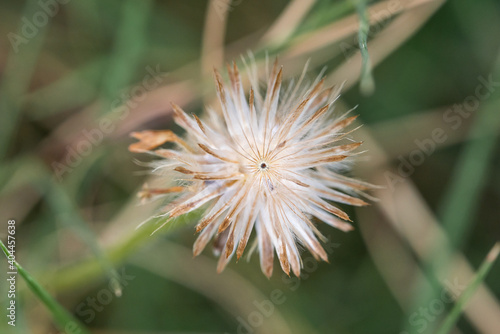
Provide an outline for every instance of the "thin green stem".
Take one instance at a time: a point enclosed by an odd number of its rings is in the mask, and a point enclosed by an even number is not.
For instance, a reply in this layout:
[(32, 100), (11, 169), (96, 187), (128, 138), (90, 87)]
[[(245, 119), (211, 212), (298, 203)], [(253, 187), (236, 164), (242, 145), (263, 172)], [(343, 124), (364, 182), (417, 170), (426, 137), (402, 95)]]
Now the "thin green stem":
[[(6, 189), (19, 187), (20, 184), (33, 184), (45, 198), (48, 204), (61, 224), (74, 232), (89, 248), (108, 277), (114, 290), (115, 295), (121, 296), (121, 287), (119, 281), (119, 276), (112, 264), (97, 242), (96, 237), (78, 211), (77, 207), (63, 186), (54, 180), (46, 167), (35, 158), (28, 156), (15, 161), (11, 164), (19, 168), (13, 168), (9, 165), (0, 170), (0, 175), (5, 174), (14, 169), (17, 174), (11, 175), (10, 181), (16, 185), (12, 186), (8, 183), (5, 185)], [(17, 175), (22, 175), (22, 177), (17, 177)]]
[(472, 281), (461, 295), (450, 312), (446, 317), (441, 327), (437, 330), (436, 334), (446, 334), (451, 331), (458, 320), (465, 306), (474, 294), (478, 287), (484, 280), (493, 265), (499, 254), (500, 250), (500, 242), (497, 242), (488, 254), (486, 258), (483, 262)]
[[(118, 266), (147, 242), (154, 242), (157, 237), (173, 230), (199, 218), (200, 212), (196, 211), (175, 219), (173, 219), (167, 222), (167, 218), (163, 217), (152, 217), (143, 225), (118, 244), (110, 248), (106, 251), (106, 255), (110, 260), (114, 266)], [(63, 268), (59, 268), (47, 274), (45, 278), (51, 282), (53, 288), (57, 291), (63, 291), (70, 290), (79, 285), (87, 283), (90, 280), (95, 280), (104, 274), (96, 258), (89, 258), (77, 263), (73, 264)], [(164, 223), (164, 227), (152, 236), (153, 232)]]
[[(430, 277), (444, 275), (448, 272), (454, 250), (460, 248), (473, 222), (473, 214), (476, 210), (479, 203), (479, 196), (491, 169), (490, 162), (493, 155), (498, 135), (496, 130), (500, 121), (500, 114), (498, 110), (500, 105), (499, 90), (492, 93), (485, 105), (479, 110), (469, 136), (469, 140), (456, 164), (456, 168), (452, 176), (450, 185), (445, 194), (440, 215), (446, 234), (449, 238), (449, 242), (434, 245), (431, 254), (424, 266), (426, 272)], [(421, 305), (426, 303), (433, 299), (435, 295), (439, 293), (438, 289), (423, 289), (424, 284), (420, 281), (417, 288), (418, 294), (415, 298), (414, 307), (415, 311)], [(500, 52), (492, 76), (496, 82), (500, 76)], [(428, 331), (432, 332), (433, 325), (429, 324)]]
[[(80, 322), (74, 317), (51, 296), (17, 261), (11, 258), (11, 253), (0, 239), (0, 247), (11, 265), (10, 270), (14, 272), (14, 265), (19, 274), (24, 280), (29, 288), (34, 294), (45, 306), (50, 312), (56, 325), (63, 331), (67, 333), (75, 333), (90, 334)], [(15, 278), (15, 275), (11, 275)]]
[[(112, 53), (108, 65), (102, 88), (102, 96), (105, 102), (110, 103), (112, 100), (117, 98), (117, 93), (130, 83), (137, 66), (141, 59), (146, 48), (147, 25), (153, 5), (151, 0), (138, 1), (134, 0), (126, 0), (121, 5), (121, 16), (120, 23), (116, 32)], [(112, 108), (106, 108), (102, 111), (107, 112)]]
[(367, 47), (367, 42), (370, 26), (368, 15), (366, 7), (367, 3), (367, 0), (357, 0), (357, 10), (359, 18), (359, 24), (358, 39), (359, 47), (362, 59), (362, 65), (360, 83), (360, 88), (362, 93), (366, 95), (372, 94), (375, 88), (375, 84), (373, 78), (371, 70), (371, 62), (369, 54)]

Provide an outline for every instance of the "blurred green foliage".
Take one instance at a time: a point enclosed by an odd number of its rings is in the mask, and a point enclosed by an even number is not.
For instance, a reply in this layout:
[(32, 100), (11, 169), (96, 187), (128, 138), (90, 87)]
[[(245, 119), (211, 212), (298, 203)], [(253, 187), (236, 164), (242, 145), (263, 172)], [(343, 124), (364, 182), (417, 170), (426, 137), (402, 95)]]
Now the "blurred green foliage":
[[(125, 102), (124, 91), (142, 81), (148, 66), (168, 72), (167, 84), (189, 79), (194, 98), (184, 108), (191, 113), (202, 113), (202, 96), (213, 93), (213, 87), (202, 87), (199, 81), (201, 49), (207, 1), (72, 0), (58, 6), (58, 12), (15, 52), (9, 34), (23, 29), (23, 18), (32, 18), (40, 9), (39, 1), (1, 2), (0, 89), (0, 202), (2, 209), (0, 237), (8, 217), (18, 220), (18, 259), (69, 310), (93, 331), (101, 333), (212, 333), (235, 332), (242, 321), (229, 311), (234, 308), (244, 320), (257, 309), (253, 302), (262, 302), (276, 289), (282, 290), (286, 299), (258, 329), (265, 333), (277, 333), (264, 326), (281, 325), (280, 318), (296, 333), (400, 333), (409, 318), (371, 256), (358, 229), (348, 234), (323, 226), (318, 228), (339, 246), (330, 255), (330, 264), (317, 263), (306, 278), (298, 283), (277, 270), (269, 281), (261, 273), (256, 258), (229, 264), (230, 272), (215, 276), (214, 256), (207, 250), (202, 260), (194, 260), (182, 253), (159, 253), (165, 243), (172, 243), (188, 252), (196, 237), (193, 233), (195, 216), (191, 216), (158, 237), (148, 237), (154, 226), (150, 224), (132, 234), (120, 234), (119, 221), (124, 221), (123, 230), (130, 231), (142, 221), (132, 213), (147, 210), (135, 206), (133, 200), (146, 177), (127, 149), (130, 140), (125, 133), (117, 131), (110, 134), (59, 181), (51, 174), (52, 162), (65, 159), (69, 143), (87, 130), (95, 128), (96, 120), (106, 115), (118, 123), (113, 113), (114, 101)], [(376, 88), (372, 96), (363, 96), (356, 85), (342, 95), (346, 105), (354, 106), (369, 130), (392, 120), (395, 127), (409, 117), (424, 117), (427, 111), (460, 103), (477, 88), (479, 75), (486, 78), (492, 73), (500, 48), (500, 6), (497, 0), (468, 1), (456, 0), (445, 3), (420, 30), (373, 70)], [(477, 205), (466, 220), (461, 251), (474, 267), (478, 267), (493, 244), (499, 240), (500, 162), (497, 126), (495, 135), (489, 139), (490, 151), (482, 162), (485, 168), (485, 181), (474, 194), (459, 192), (459, 202), (474, 201)], [(453, 182), (452, 173), (464, 164), (462, 154), (468, 142), (439, 147), (411, 177), (426, 204), (436, 213), (442, 213), (444, 195)], [(230, 4), (226, 40), (228, 45), (254, 33), (263, 33), (283, 11), (288, 1), (240, 0)], [(96, 242), (103, 232), (119, 236), (123, 242), (111, 250), (109, 259), (135, 278), (123, 287), (123, 297), (115, 297), (89, 320), (88, 298), (97, 297), (110, 284), (91, 254), (100, 254)], [(350, 1), (318, 0), (291, 37), (311, 32), (355, 12), (355, 3)], [(36, 310), (37, 303), (19, 281), (19, 330), (11, 333), (40, 333), (51, 327), (48, 314)], [(165, 101), (164, 114), (128, 126), (128, 130), (174, 127), (167, 113), (169, 101)], [(500, 295), (500, 266), (494, 266), (485, 281), (497, 299)], [(174, 269), (163, 276), (146, 267), (153, 255), (161, 256), (165, 267)], [(345, 61), (343, 52), (312, 70), (318, 72), (325, 64), (330, 72)], [(357, 224), (385, 225), (383, 216), (375, 213), (372, 220), (359, 222), (353, 210), (345, 208)], [(477, 329), (462, 317), (458, 324), (461, 333), (475, 333)], [(382, 138), (384, 142), (399, 142), (396, 130)], [(5, 287), (0, 284), (0, 304), (4, 310)], [(497, 100), (484, 102), (495, 111), (499, 109)], [(0, 322), (0, 333), (10, 333), (12, 329)], [(233, 286), (242, 286), (238, 293), (223, 292)], [(278, 46), (279, 54), (286, 53), (289, 43)], [(227, 293), (234, 299), (236, 307), (223, 298)], [(184, 269), (193, 276), (178, 279)], [(83, 261), (82, 271), (70, 272)], [(407, 154), (417, 147), (413, 145), (404, 148)], [(199, 261), (208, 261), (212, 266), (202, 267)], [(410, 283), (402, 279), (399, 284), (405, 288)], [(173, 102), (184, 102), (181, 93)], [(432, 133), (432, 127), (419, 133)], [(219, 301), (209, 293), (220, 294)], [(60, 198), (53, 200), (54, 190)], [(205, 286), (198, 281), (206, 277)], [(2, 261), (0, 272), (6, 271)], [(107, 228), (113, 224), (112, 234)]]

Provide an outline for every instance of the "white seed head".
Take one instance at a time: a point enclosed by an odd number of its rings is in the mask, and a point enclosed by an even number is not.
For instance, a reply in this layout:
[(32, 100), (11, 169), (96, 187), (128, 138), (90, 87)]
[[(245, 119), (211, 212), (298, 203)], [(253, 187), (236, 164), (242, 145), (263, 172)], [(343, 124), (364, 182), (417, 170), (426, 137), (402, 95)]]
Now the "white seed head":
[[(215, 71), (215, 80), (220, 107), (220, 112), (208, 107), (205, 121), (189, 116), (177, 105), (173, 104), (174, 120), (187, 132), (183, 140), (170, 131), (145, 131), (131, 134), (140, 141), (132, 144), (129, 149), (134, 152), (151, 152), (162, 158), (156, 164), (159, 169), (169, 169), (175, 171), (179, 179), (190, 184), (164, 189), (147, 188), (142, 193), (143, 197), (175, 193), (181, 194), (168, 208), (168, 216), (176, 217), (201, 207), (208, 207), (196, 228), (200, 234), (194, 245), (194, 254), (198, 255), (212, 238), (216, 238), (215, 246), (220, 254), (218, 270), (222, 271), (234, 254), (240, 259), (249, 240), (252, 230), (256, 231), (255, 241), (258, 247), (262, 271), (269, 277), (272, 273), (275, 250), (282, 268), (288, 275), (291, 269), (298, 277), (302, 266), (299, 244), (306, 248), (317, 258), (327, 261), (327, 254), (318, 240), (325, 240), (314, 224), (313, 217), (343, 231), (352, 230), (348, 215), (331, 202), (360, 206), (368, 204), (351, 194), (363, 194), (371, 185), (338, 174), (347, 160), (361, 143), (350, 141), (343, 143), (350, 132), (345, 130), (357, 117), (334, 117), (334, 102), (338, 98), (341, 87), (324, 88), (324, 80), (318, 77), (312, 84), (304, 84), (306, 69), (296, 83), (291, 82), (282, 92), (282, 70), (275, 62), (267, 77), (267, 90), (261, 93), (255, 64), (246, 65), (251, 87), (247, 99), (237, 66), (228, 67), (229, 82), (225, 84), (219, 73)], [(166, 142), (176, 143), (177, 149), (157, 149)]]

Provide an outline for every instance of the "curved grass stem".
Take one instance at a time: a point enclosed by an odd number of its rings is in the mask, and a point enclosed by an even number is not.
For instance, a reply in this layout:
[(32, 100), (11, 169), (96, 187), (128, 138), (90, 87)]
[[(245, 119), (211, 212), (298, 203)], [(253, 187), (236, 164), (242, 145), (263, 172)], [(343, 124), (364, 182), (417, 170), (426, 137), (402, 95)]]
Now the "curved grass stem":
[(0, 247), (9, 261), (16, 267), (19, 274), (24, 280), (29, 288), (34, 294), (45, 306), (49, 310), (56, 325), (65, 332), (79, 333), (84, 334), (90, 334), (90, 332), (69, 312), (62, 306), (38, 283), (36, 279), (32, 276), (16, 261), (9, 258), (11, 253), (0, 239)]

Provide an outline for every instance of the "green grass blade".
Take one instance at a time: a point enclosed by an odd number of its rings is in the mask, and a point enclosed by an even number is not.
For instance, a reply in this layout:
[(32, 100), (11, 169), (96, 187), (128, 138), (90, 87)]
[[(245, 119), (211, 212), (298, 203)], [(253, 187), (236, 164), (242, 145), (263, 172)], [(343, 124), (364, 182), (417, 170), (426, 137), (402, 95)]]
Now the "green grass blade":
[(472, 296), (480, 284), (483, 281), (493, 265), (499, 254), (500, 250), (500, 242), (497, 242), (488, 254), (486, 258), (483, 262), (478, 271), (475, 277), (460, 296), (459, 298), (450, 312), (446, 317), (443, 323), (436, 333), (437, 334), (446, 334), (451, 331), (458, 320), (465, 306)]
[(477, 206), (480, 192), (487, 179), (488, 173), (490, 169), (489, 163), (495, 152), (496, 140), (498, 137), (495, 127), (500, 123), (500, 113), (498, 112), (500, 105), (500, 99), (493, 103), (489, 103), (475, 122), (471, 135), (472, 139), (466, 146), (463, 153), (457, 163), (457, 168), (452, 177), (453, 182), (449, 188), (445, 197), (441, 212), (442, 221), (452, 243), (458, 247), (462, 244), (467, 233), (472, 216)]
[[(24, 99), (24, 95), (28, 89), (44, 39), (45, 33), (50, 24), (46, 24), (39, 28), (35, 36), (30, 39), (23, 38), (20, 29), (17, 34), (13, 34), (9, 33), (8, 37), (13, 48), (8, 55), (7, 62), (2, 74), (2, 79), (0, 85), (0, 108), (2, 117), (0, 123), (0, 158), (4, 158), (7, 154), (12, 135), (14, 134), (16, 129)], [(33, 14), (40, 10), (38, 1), (32, 0), (27, 2), (23, 11), (23, 17), (33, 17)], [(11, 41), (17, 41), (19, 38), (24, 41), (19, 43)]]
[(90, 229), (87, 224), (78, 212), (76, 206), (63, 188), (53, 182), (44, 182), (44, 185), (46, 197), (55, 214), (58, 215), (59, 221), (66, 227), (74, 231), (75, 234), (87, 245), (94, 255), (107, 275), (109, 279), (115, 295), (117, 296), (121, 296), (122, 290), (120, 283), (119, 276), (113, 265), (99, 245), (94, 234)]
[[(439, 215), (450, 241), (450, 246), (459, 250), (473, 222), (473, 215), (478, 206), (480, 193), (487, 180), (487, 176), (491, 169), (490, 162), (494, 154), (498, 136), (497, 130), (500, 123), (500, 114), (498, 110), (500, 106), (500, 93), (497, 89), (489, 98), (484, 107), (480, 109), (469, 135), (469, 140), (466, 145), (456, 164), (456, 168), (452, 176), (450, 185), (446, 191)], [(450, 253), (442, 249), (443, 245), (437, 245), (434, 251), (436, 256), (431, 259), (434, 268), (438, 268), (448, 261)], [(500, 77), (500, 54), (492, 76), (496, 82)]]
[[(129, 84), (135, 72), (137, 66), (141, 60), (144, 52), (147, 48), (146, 41), (148, 20), (153, 8), (153, 2), (150, 0), (142, 1), (128, 0), (120, 4), (121, 14), (120, 23), (116, 31), (112, 53), (109, 59), (108, 66), (102, 87), (102, 96), (105, 101), (109, 102), (114, 99), (119, 91)], [(105, 113), (110, 110), (104, 110)]]
[[(90, 334), (90, 332), (74, 317), (63, 307), (17, 262), (14, 259), (13, 263), (16, 267), (19, 274), (24, 280), (29, 288), (35, 295), (46, 307), (50, 312), (56, 325), (64, 332)], [(8, 260), (10, 252), (0, 239), (0, 246)]]
[(362, 93), (366, 95), (372, 94), (375, 88), (375, 84), (373, 78), (371, 70), (371, 63), (367, 47), (367, 42), (370, 25), (366, 8), (367, 0), (357, 0), (357, 10), (359, 18), (359, 23), (358, 40), (360, 51), (362, 58), (362, 65), (360, 83), (360, 88)]
[(355, 7), (352, 0), (332, 2), (327, 2), (317, 1), (310, 13), (305, 19), (303, 23), (298, 27), (296, 32), (293, 36), (297, 36), (301, 34), (310, 32), (316, 29), (318, 29), (337, 20), (346, 15), (354, 11)]
[[(469, 140), (456, 164), (456, 168), (452, 176), (450, 185), (446, 192), (439, 216), (450, 242), (446, 244), (435, 245), (424, 267), (427, 273), (431, 277), (437, 273), (447, 274), (454, 249), (459, 249), (473, 222), (473, 215), (479, 203), (479, 195), (486, 181), (491, 168), (490, 162), (493, 156), (498, 136), (497, 130), (500, 123), (500, 114), (498, 110), (500, 106), (500, 92), (497, 88), (478, 112), (469, 136)], [(439, 287), (434, 284), (434, 289), (417, 288), (418, 293), (415, 297), (413, 310), (417, 310), (419, 306), (427, 303), (439, 294)], [(491, 77), (496, 83), (500, 77), (500, 53)], [(433, 325), (429, 323), (428, 332), (432, 332)], [(419, 282), (421, 288), (424, 282)]]
[(105, 70), (107, 63), (105, 57), (98, 57), (92, 60), (53, 82), (34, 90), (27, 95), (27, 102), (32, 108), (29, 116), (33, 119), (37, 120), (56, 115), (68, 110), (79, 108), (85, 106), (90, 105), (97, 96), (99, 89), (99, 83), (102, 79), (102, 74)]
[[(7, 174), (10, 175), (9, 182), (4, 186), (4, 189), (0, 188), (0, 194), (5, 194), (6, 190), (14, 189), (27, 184), (35, 185), (39, 192), (46, 200), (54, 215), (61, 224), (70, 230), (83, 241), (92, 252), (95, 257), (108, 278), (116, 296), (121, 296), (121, 289), (119, 275), (111, 262), (99, 244), (93, 232), (80, 214), (76, 204), (68, 193), (67, 189), (61, 184), (55, 182), (50, 172), (40, 161), (33, 157), (29, 156), (24, 156), (10, 163), (14, 168), (8, 164), (0, 165), (0, 179), (5, 179)], [(12, 175), (9, 171), (15, 171)]]

